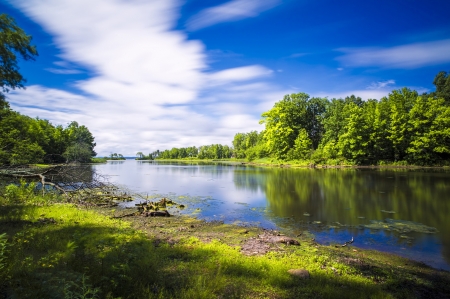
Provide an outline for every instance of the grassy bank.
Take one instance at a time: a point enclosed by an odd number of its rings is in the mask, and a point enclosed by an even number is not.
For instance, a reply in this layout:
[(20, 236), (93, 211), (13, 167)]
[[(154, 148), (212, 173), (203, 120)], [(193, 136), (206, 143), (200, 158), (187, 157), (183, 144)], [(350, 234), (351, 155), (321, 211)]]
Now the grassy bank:
[[(318, 245), (307, 236), (299, 236), (300, 246), (280, 244), (272, 244), (265, 254), (244, 255), (241, 250), (245, 243), (264, 233), (260, 228), (228, 225), (218, 222), (206, 222), (184, 216), (164, 217), (143, 217), (139, 216), (116, 218), (122, 211), (109, 208), (97, 209), (82, 209), (71, 204), (61, 202), (57, 197), (42, 198), (29, 192), (3, 193), (0, 197), (0, 287), (0, 298), (446, 298), (450, 293), (450, 274), (395, 256), (372, 251), (365, 251), (351, 246), (341, 247)], [(288, 273), (289, 269), (306, 269), (311, 276), (306, 279), (299, 278)]]
[(233, 158), (227, 159), (202, 159), (194, 158), (172, 159), (156, 159), (155, 162), (188, 162), (203, 163), (220, 162), (234, 164), (242, 164), (259, 166), (270, 167), (302, 168), (374, 168), (439, 168), (448, 169), (450, 166), (446, 165), (431, 165), (425, 166), (408, 164), (404, 161), (394, 162), (383, 162), (377, 165), (357, 165), (349, 161), (331, 160), (324, 164), (317, 164), (312, 160), (294, 160), (288, 161), (265, 157), (249, 161), (246, 159), (237, 159)]

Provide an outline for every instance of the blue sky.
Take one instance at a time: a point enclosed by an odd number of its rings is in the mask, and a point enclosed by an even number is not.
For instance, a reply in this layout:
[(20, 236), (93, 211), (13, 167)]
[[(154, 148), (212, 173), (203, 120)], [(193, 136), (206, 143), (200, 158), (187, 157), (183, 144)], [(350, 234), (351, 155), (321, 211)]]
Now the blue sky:
[(264, 129), (258, 123), (261, 113), (269, 109), (287, 93), (305, 92), (313, 96), (336, 98), (354, 94), (364, 99), (373, 98), (380, 99), (392, 90), (406, 86), (421, 92), (434, 90), (433, 78), (440, 71), (450, 71), (450, 1), (436, 0), (357, 1), (245, 0), (210, 1), (190, 0), (185, 1), (165, 0), (0, 0), (0, 11), (9, 14), (31, 36), (39, 52), (36, 62), (20, 62), (21, 71), (27, 79), (26, 90), (16, 90), (7, 95), (12, 108), (26, 115), (48, 119), (54, 124), (64, 125), (74, 120), (88, 127), (96, 138), (98, 155), (103, 156), (115, 152), (128, 156), (140, 151), (148, 153), (157, 149), (217, 143), (230, 144), (235, 133)]

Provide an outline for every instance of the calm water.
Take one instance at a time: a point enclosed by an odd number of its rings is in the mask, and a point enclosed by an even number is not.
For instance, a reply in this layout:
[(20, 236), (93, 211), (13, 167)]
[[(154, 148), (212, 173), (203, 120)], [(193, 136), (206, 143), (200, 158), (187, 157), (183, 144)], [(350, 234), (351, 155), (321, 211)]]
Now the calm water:
[(258, 225), (267, 228), (276, 228), (296, 234), (307, 230), (315, 235), (316, 241), (323, 244), (343, 243), (353, 236), (357, 247), (382, 250), (402, 255), (442, 269), (450, 270), (450, 172), (441, 170), (353, 169), (295, 169), (263, 168), (241, 165), (205, 164), (153, 163), (141, 161), (128, 160), (124, 161), (111, 161), (106, 164), (93, 166), (100, 173), (108, 176), (109, 180), (150, 198), (165, 196), (188, 206), (182, 213), (193, 213), (199, 218)]

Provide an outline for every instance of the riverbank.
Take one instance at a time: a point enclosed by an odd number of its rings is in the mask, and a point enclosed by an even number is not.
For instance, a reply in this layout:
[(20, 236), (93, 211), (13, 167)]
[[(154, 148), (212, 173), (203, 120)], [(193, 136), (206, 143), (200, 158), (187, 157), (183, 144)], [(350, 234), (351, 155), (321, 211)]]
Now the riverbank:
[[(224, 224), (220, 222), (206, 222), (187, 216), (155, 217), (134, 216), (118, 218), (131, 211), (111, 207), (81, 208), (54, 198), (43, 198), (29, 195), (21, 204), (10, 203), (4, 195), (0, 199), (0, 234), (5, 233), (0, 245), (0, 298), (75, 298), (82, 293), (88, 298), (312, 298), (446, 298), (450, 292), (450, 273), (433, 269), (422, 264), (389, 254), (359, 249), (349, 244), (318, 245), (307, 233), (298, 236), (285, 236), (256, 227), (247, 227)], [(272, 235), (276, 239), (292, 237), (300, 245), (264, 241), (261, 235)]]
[(395, 169), (395, 168), (402, 169), (450, 169), (450, 166), (444, 165), (427, 166), (415, 165), (409, 165), (405, 162), (391, 163), (384, 163), (380, 165), (356, 165), (348, 162), (327, 164), (317, 164), (310, 160), (305, 160), (287, 161), (270, 158), (263, 158), (250, 161), (243, 159), (207, 159), (185, 158), (183, 159), (165, 159), (147, 160), (145, 161), (160, 162), (204, 163), (221, 162), (219, 163), (233, 164), (248, 165), (266, 167), (295, 168), (307, 168), (330, 169), (382, 169), (386, 168)]

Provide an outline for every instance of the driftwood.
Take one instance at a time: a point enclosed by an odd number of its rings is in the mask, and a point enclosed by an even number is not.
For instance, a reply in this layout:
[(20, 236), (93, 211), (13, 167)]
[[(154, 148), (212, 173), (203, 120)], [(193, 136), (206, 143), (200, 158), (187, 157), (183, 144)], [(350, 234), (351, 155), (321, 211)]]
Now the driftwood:
[(268, 238), (268, 242), (273, 243), (282, 243), (288, 245), (300, 245), (300, 243), (296, 240), (292, 238), (284, 236), (274, 236), (270, 238)]
[(354, 239), (353, 236), (351, 240), (346, 242), (342, 245), (337, 245), (334, 247), (344, 247), (348, 245), (348, 244), (352, 244), (354, 241)]
[(166, 210), (162, 211), (158, 211), (146, 212), (142, 213), (142, 216), (146, 217), (150, 216), (151, 217), (169, 217), (171, 216), (169, 212)]

